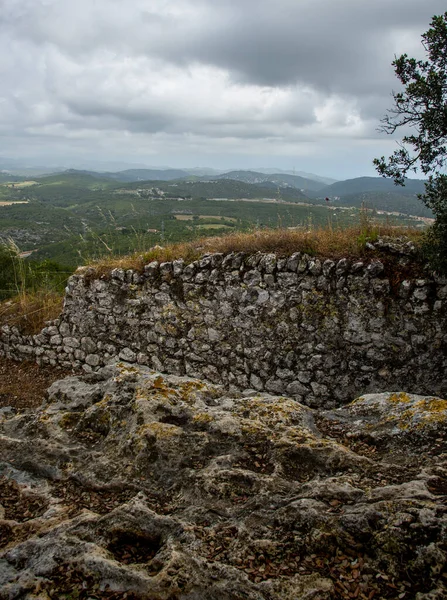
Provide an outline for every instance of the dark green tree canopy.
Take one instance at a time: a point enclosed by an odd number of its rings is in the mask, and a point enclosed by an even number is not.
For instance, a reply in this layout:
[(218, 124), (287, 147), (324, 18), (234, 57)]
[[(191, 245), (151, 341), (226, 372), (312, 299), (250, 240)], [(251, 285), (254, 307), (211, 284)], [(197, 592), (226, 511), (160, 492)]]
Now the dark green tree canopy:
[(405, 87), (404, 91), (393, 94), (394, 106), (383, 119), (381, 130), (392, 135), (401, 127), (412, 131), (403, 136), (400, 146), (387, 161), (384, 157), (373, 160), (378, 172), (384, 176), (391, 177), (399, 184), (403, 184), (405, 174), (410, 170), (416, 172), (419, 167), (425, 175), (444, 169), (447, 158), (447, 12), (442, 15), (433, 17), (430, 29), (422, 35), (422, 42), (427, 55), (427, 60), (416, 60), (405, 54), (393, 60), (396, 75)]
[(383, 176), (393, 178), (396, 184), (404, 185), (405, 177), (408, 172), (421, 170), (428, 178), (425, 194), (418, 196), (432, 210), (436, 218), (435, 224), (429, 235), (429, 256), (435, 268), (447, 272), (447, 176), (445, 172), (447, 164), (447, 11), (442, 15), (433, 17), (428, 31), (422, 35), (422, 42), (426, 55), (426, 60), (417, 60), (404, 54), (392, 62), (396, 75), (404, 87), (403, 91), (393, 92), (394, 106), (383, 119), (380, 130), (390, 134), (402, 129), (404, 134), (398, 148), (387, 160), (384, 156), (374, 161), (377, 171)]

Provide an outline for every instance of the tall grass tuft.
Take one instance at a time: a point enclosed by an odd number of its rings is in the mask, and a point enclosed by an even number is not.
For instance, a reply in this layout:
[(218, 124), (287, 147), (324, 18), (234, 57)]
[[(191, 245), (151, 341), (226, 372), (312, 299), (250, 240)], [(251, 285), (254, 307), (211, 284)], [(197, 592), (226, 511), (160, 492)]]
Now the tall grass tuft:
[(30, 334), (40, 331), (46, 321), (56, 318), (60, 313), (63, 301), (63, 293), (66, 281), (71, 272), (56, 263), (49, 261), (37, 263), (22, 258), (18, 247), (12, 240), (0, 244), (0, 325), (16, 326), (24, 333)]
[(42, 290), (35, 292), (22, 292), (9, 300), (6, 300), (0, 303), (0, 325), (8, 325), (11, 327), (16, 327), (24, 334), (34, 334), (39, 332), (44, 327), (46, 322), (57, 318), (61, 312), (63, 304), (63, 294), (48, 290)]

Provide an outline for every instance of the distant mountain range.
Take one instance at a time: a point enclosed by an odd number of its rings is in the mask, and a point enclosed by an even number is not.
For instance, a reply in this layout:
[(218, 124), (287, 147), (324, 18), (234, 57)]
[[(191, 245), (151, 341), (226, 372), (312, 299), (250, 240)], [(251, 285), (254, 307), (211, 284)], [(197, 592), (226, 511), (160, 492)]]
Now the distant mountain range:
[[(257, 194), (262, 188), (266, 197), (277, 197), (278, 199), (308, 202), (312, 204), (325, 203), (326, 197), (334, 205), (360, 207), (363, 202), (366, 206), (379, 210), (424, 216), (433, 215), (416, 196), (424, 192), (424, 180), (407, 179), (404, 187), (395, 186), (392, 180), (376, 177), (361, 177), (339, 181), (317, 175), (311, 173), (264, 168), (257, 170), (241, 170), (221, 171), (209, 168), (187, 168), (183, 169), (163, 168), (132, 168), (118, 171), (100, 171), (69, 169), (62, 171), (57, 170), (52, 173), (57, 181), (61, 174), (69, 178), (69, 185), (84, 185), (88, 178), (94, 178), (90, 185), (115, 186), (141, 184), (144, 188), (148, 182), (178, 182), (184, 193), (189, 192), (191, 196), (210, 197), (237, 197), (239, 193), (251, 198), (255, 191), (245, 185), (257, 187)], [(18, 180), (18, 160), (0, 158), (0, 181)], [(22, 167), (22, 178), (48, 177), (48, 170), (44, 167), (31, 167)], [(228, 185), (217, 185), (218, 182), (228, 182)], [(188, 190), (184, 189), (184, 184), (188, 184)], [(233, 185), (237, 181), (239, 187)]]
[[(128, 165), (124, 163), (98, 162), (95, 168), (88, 168), (83, 165), (78, 165), (69, 169), (63, 166), (52, 167), (39, 165), (37, 161), (22, 159), (16, 159), (0, 157), (0, 171), (14, 175), (35, 176), (72, 171), (97, 174), (121, 181), (156, 180), (169, 180), (173, 178), (181, 178), (190, 176), (197, 177), (211, 177), (223, 175), (230, 172), (243, 171), (238, 169), (218, 169), (206, 167), (182, 168), (174, 168), (167, 166), (159, 166), (155, 167), (136, 164)], [(254, 170), (244, 170), (248, 172), (255, 172), (261, 175), (288, 175), (300, 177), (326, 185), (332, 184), (338, 180), (300, 171), (275, 168), (265, 168), (261, 167)]]
[(76, 173), (110, 179), (125, 183), (149, 181), (169, 181), (178, 180), (201, 181), (231, 180), (258, 185), (267, 184), (268, 187), (276, 186), (280, 188), (290, 187), (302, 191), (305, 195), (307, 191), (312, 192), (311, 196), (327, 185), (320, 181), (286, 173), (274, 173), (270, 174), (252, 171), (240, 170), (221, 173), (198, 174), (203, 173), (203, 169), (131, 169), (115, 172), (99, 172), (84, 170), (82, 171), (71, 169), (64, 172), (71, 175)]

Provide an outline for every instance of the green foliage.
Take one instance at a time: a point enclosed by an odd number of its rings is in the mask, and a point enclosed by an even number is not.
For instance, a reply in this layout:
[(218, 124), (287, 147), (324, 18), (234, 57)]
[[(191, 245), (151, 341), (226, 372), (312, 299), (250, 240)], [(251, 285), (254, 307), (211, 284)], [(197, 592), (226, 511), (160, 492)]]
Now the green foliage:
[(384, 156), (373, 161), (380, 175), (393, 178), (396, 184), (403, 185), (406, 173), (420, 169), (425, 175), (430, 175), (424, 194), (418, 196), (434, 213), (436, 222), (426, 239), (426, 252), (436, 269), (447, 272), (447, 180), (443, 172), (447, 163), (447, 12), (442, 15), (433, 17), (430, 29), (422, 35), (422, 43), (427, 55), (427, 60), (417, 60), (405, 54), (396, 59), (393, 63), (396, 75), (404, 87), (404, 91), (393, 93), (394, 107), (383, 120), (382, 130), (389, 134), (393, 134), (402, 127), (415, 132), (404, 136), (399, 148), (386, 160)]
[(0, 242), (0, 301), (23, 293), (42, 291), (63, 292), (68, 277), (72, 274), (73, 270), (56, 263), (55, 261), (47, 260), (39, 262), (26, 260), (20, 256), (18, 249), (13, 243), (5, 244)]
[(0, 244), (0, 301), (11, 296), (17, 292), (17, 265), (15, 260), (17, 255), (13, 248), (11, 248), (5, 244)]
[(447, 176), (443, 174), (439, 174), (435, 177), (430, 177), (426, 187), (425, 202), (433, 211), (437, 217), (434, 226), (427, 232), (423, 246), (423, 252), (436, 270), (441, 273), (447, 273)]

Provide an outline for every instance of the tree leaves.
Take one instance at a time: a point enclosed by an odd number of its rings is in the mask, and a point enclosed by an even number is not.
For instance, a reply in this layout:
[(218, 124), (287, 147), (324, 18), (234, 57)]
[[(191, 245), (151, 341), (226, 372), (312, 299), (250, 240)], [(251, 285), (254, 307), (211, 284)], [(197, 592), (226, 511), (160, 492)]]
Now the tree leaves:
[(393, 134), (402, 128), (406, 131), (414, 129), (415, 133), (405, 133), (399, 146), (388, 159), (383, 156), (373, 162), (381, 176), (393, 178), (396, 185), (404, 185), (405, 176), (410, 171), (415, 172), (419, 169), (426, 175), (430, 175), (426, 188), (426, 193), (418, 197), (435, 213), (436, 223), (429, 237), (427, 255), (438, 270), (447, 272), (447, 177), (443, 172), (447, 164), (447, 11), (443, 14), (432, 18), (430, 29), (422, 35), (422, 43), (427, 55), (427, 60), (417, 60), (404, 54), (394, 60), (393, 64), (397, 78), (405, 87), (403, 92), (393, 92), (394, 106), (383, 119), (380, 130), (388, 134)]

